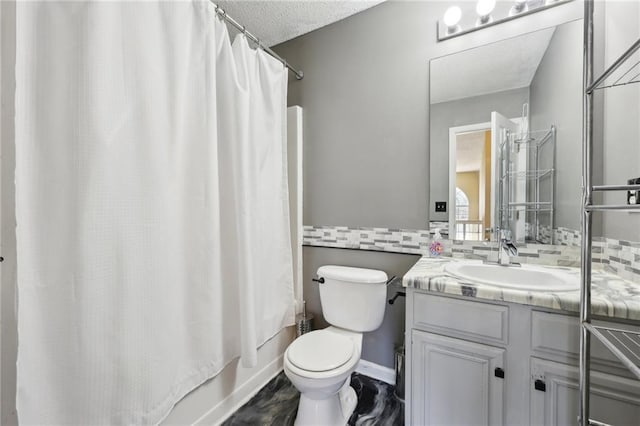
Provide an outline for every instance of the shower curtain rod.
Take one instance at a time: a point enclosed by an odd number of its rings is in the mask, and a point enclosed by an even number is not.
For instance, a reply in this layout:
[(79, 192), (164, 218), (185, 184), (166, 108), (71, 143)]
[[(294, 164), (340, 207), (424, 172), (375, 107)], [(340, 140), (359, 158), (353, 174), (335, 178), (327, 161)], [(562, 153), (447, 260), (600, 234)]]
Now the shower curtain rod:
[(287, 68), (294, 74), (297, 80), (303, 80), (304, 74), (302, 70), (299, 71), (292, 67), (288, 62), (262, 43), (258, 38), (248, 31), (246, 30), (245, 26), (241, 25), (234, 19), (230, 16), (221, 8), (216, 4), (212, 2), (215, 7), (215, 13), (227, 22), (240, 31), (248, 38), (255, 42), (258, 46), (273, 57), (281, 62)]

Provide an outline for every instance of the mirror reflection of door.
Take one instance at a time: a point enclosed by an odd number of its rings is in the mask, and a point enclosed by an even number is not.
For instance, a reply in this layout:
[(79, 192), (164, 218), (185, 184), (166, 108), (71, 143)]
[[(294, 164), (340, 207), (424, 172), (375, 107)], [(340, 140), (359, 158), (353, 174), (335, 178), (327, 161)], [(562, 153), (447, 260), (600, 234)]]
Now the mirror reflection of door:
[[(500, 158), (500, 165), (499, 170), (495, 172), (495, 188), (499, 188), (499, 196), (493, 201), (497, 203), (496, 214), (492, 221), (502, 234), (499, 238), (512, 239), (517, 242), (524, 242), (525, 238), (526, 202), (526, 180), (517, 178), (518, 174), (526, 173), (527, 167), (527, 148), (512, 151), (513, 144), (506, 140), (516, 134), (521, 133), (522, 127), (527, 125), (525, 118), (515, 119), (509, 119), (499, 112), (493, 111), (491, 115), (491, 127), (493, 138), (492, 144), (496, 149), (496, 158)], [(508, 172), (512, 176), (505, 176)]]
[(454, 238), (461, 240), (487, 240), (491, 238), (487, 230), (491, 227), (492, 203), (492, 165), (491, 130), (485, 124), (477, 127), (485, 127), (475, 130), (454, 132), (455, 158), (455, 192), (452, 207), (453, 219)]

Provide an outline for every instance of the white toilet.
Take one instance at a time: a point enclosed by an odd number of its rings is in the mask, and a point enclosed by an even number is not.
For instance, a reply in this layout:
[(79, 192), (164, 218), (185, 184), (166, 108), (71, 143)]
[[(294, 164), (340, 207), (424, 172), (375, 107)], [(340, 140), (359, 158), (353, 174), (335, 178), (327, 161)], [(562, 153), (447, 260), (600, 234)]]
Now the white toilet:
[(290, 344), (284, 355), (284, 372), (301, 394), (295, 425), (302, 426), (345, 425), (357, 405), (357, 398), (354, 390), (350, 385), (350, 377), (360, 359), (362, 346), (362, 333), (376, 330), (382, 324), (386, 303), (386, 288), (387, 274), (381, 271), (340, 266), (322, 266), (317, 271), (323, 315), (330, 326), (322, 330), (314, 331), (303, 335)]

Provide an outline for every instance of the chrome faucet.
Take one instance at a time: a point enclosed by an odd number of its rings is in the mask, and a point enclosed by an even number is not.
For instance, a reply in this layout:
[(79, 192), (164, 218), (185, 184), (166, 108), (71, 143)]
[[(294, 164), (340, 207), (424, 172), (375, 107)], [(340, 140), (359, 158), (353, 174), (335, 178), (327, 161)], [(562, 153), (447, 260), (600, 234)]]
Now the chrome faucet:
[(506, 230), (496, 229), (496, 237), (499, 237), (498, 242), (498, 249), (497, 260), (485, 260), (485, 263), (489, 263), (496, 264), (503, 266), (521, 266), (519, 263), (511, 261), (511, 257), (518, 256), (518, 250), (516, 246), (513, 242), (510, 237), (510, 231)]
[(503, 237), (500, 241), (498, 255), (498, 264), (505, 266), (520, 266), (520, 264), (516, 262), (511, 262), (511, 257), (518, 256), (518, 250), (514, 243), (509, 239)]

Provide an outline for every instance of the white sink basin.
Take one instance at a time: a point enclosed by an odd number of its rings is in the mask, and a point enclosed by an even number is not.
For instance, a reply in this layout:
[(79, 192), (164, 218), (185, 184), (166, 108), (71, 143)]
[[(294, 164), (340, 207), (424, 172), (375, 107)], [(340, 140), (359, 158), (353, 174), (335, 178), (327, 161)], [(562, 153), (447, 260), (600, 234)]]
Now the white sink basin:
[(452, 262), (445, 265), (444, 269), (449, 274), (465, 280), (497, 286), (528, 291), (548, 291), (552, 292), (565, 291), (574, 291), (579, 289), (579, 277), (568, 273), (563, 270), (530, 265), (514, 266), (503, 266), (492, 264), (488, 264), (464, 262)]

